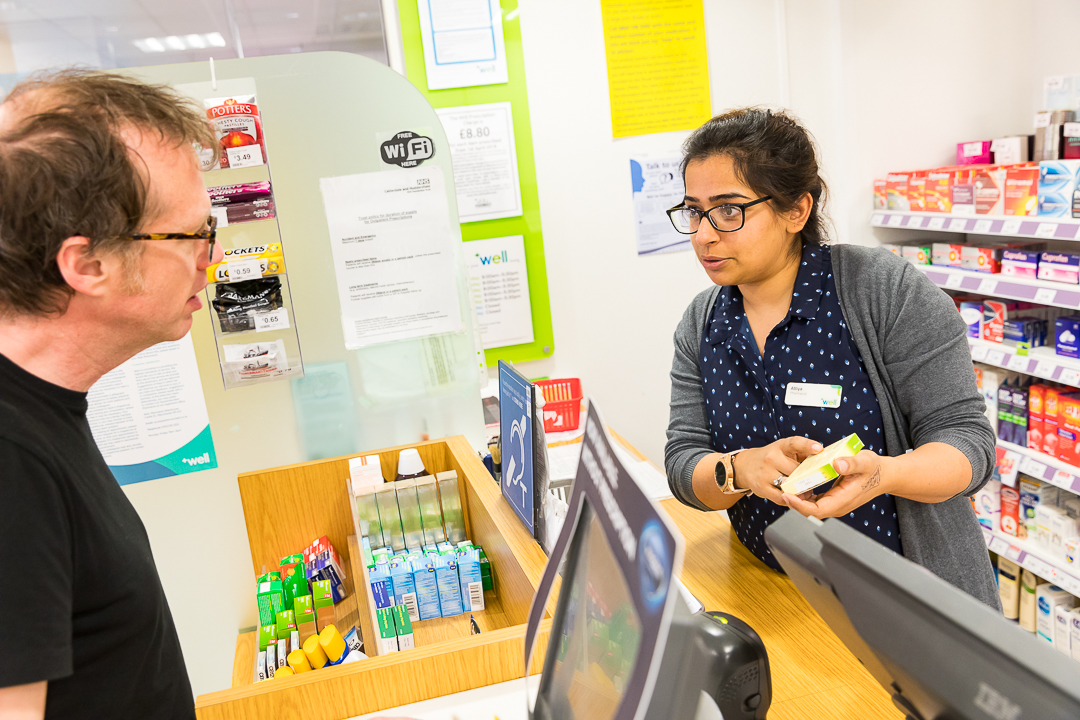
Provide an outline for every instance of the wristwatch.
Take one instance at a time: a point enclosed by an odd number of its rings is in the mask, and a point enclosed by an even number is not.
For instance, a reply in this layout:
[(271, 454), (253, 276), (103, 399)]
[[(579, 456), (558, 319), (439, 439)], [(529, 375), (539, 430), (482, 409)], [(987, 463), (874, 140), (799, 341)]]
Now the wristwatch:
[(735, 487), (735, 471), (733, 461), (734, 456), (742, 450), (737, 450), (732, 452), (721, 454), (720, 458), (716, 464), (714, 471), (715, 482), (724, 494), (732, 494), (736, 495), (753, 494), (749, 488), (744, 488), (740, 489)]

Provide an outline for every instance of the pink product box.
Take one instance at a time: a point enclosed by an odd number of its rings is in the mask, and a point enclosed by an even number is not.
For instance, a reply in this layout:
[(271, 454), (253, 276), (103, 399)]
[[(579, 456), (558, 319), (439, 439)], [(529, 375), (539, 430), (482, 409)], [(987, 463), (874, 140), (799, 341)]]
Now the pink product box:
[(977, 141), (973, 142), (957, 143), (956, 161), (957, 165), (988, 164), (993, 163), (991, 149), (992, 141)]
[(1034, 279), (1038, 277), (1039, 252), (1013, 249), (1003, 249), (1001, 259), (1001, 274)]
[(1044, 252), (1040, 254), (1037, 274), (1037, 278), (1041, 280), (1048, 280), (1072, 284), (1080, 284), (1080, 255), (1069, 253)]

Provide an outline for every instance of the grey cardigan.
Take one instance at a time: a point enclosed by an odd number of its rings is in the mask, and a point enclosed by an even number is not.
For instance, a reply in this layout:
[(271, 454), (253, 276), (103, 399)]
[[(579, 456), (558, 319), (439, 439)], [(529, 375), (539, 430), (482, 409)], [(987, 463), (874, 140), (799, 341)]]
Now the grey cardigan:
[[(974, 379), (964, 323), (951, 300), (922, 273), (888, 250), (852, 245), (832, 246), (832, 265), (838, 297), (849, 330), (860, 353), (880, 407), (887, 454), (893, 457), (930, 442), (948, 443), (965, 453), (972, 467), (972, 479), (965, 492), (941, 503), (929, 504), (895, 498), (904, 555), (988, 605), (1000, 609), (1000, 601), (987, 549), (968, 497), (981, 488), (991, 476), (995, 460), (995, 436), (984, 414), (985, 404)], [(699, 294), (686, 310), (674, 336), (675, 351), (671, 374), (670, 418), (665, 451), (666, 472), (673, 495), (683, 503), (702, 510), (709, 510), (694, 495), (691, 476), (699, 460), (712, 451), (697, 359), (702, 333), (720, 289), (715, 285)]]

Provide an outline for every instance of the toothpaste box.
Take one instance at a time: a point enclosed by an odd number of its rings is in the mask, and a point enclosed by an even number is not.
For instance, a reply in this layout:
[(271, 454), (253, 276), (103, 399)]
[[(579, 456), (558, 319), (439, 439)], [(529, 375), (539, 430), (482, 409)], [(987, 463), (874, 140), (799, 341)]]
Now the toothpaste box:
[(1031, 163), (1027, 164), (1006, 166), (1005, 188), (1003, 202), (1004, 215), (1019, 216), (1038, 215), (1038, 186), (1040, 171), (1038, 164)]
[(925, 187), (927, 179), (927, 171), (914, 171), (909, 174), (907, 192), (910, 211), (924, 211), (926, 206), (925, 197)]
[(982, 302), (962, 301), (959, 309), (961, 317), (968, 327), (967, 337), (979, 338), (981, 335), (981, 323), (983, 315)]
[(956, 160), (957, 165), (970, 165), (991, 164), (993, 157), (991, 150), (992, 141), (983, 141), (965, 142), (957, 144)]
[(1059, 355), (1074, 358), (1080, 358), (1080, 315), (1059, 316), (1055, 321), (1055, 352)]
[(939, 243), (932, 243), (931, 248), (931, 259), (933, 265), (938, 265), (956, 267), (961, 267), (961, 263), (963, 244)]
[(914, 265), (931, 265), (931, 248), (926, 244), (921, 246), (902, 246), (900, 255)]
[(1016, 312), (1019, 308), (1019, 304), (1015, 302), (1009, 302), (998, 300), (984, 300), (983, 305), (982, 339), (998, 343), (1002, 342), (1004, 335), (1004, 323), (1010, 312)]
[(1072, 284), (1080, 284), (1080, 255), (1072, 253), (1054, 252), (1041, 252), (1038, 265), (1037, 278), (1043, 280), (1049, 280)]
[(975, 213), (982, 215), (1004, 215), (1004, 200), (1007, 170), (1003, 167), (990, 165), (978, 167), (974, 177)]
[(907, 194), (908, 188), (909, 173), (889, 173), (886, 178), (886, 197), (887, 209), (892, 210), (906, 211), (910, 210), (910, 205)]
[(1038, 216), (1043, 217), (1072, 217), (1073, 198), (1080, 184), (1080, 160), (1046, 160), (1041, 162), (1038, 189)]
[(873, 182), (873, 208), (877, 210), (887, 209), (886, 188), (886, 180), (882, 179), (875, 179)]
[(1020, 524), (1019, 493), (1016, 489), (1003, 485), (1002, 484), (1000, 498), (1000, 510), (999, 521), (1001, 531), (1012, 536), (1018, 536)]
[(1017, 277), (1024, 277), (1034, 279), (1038, 277), (1039, 252), (1031, 250), (1006, 248), (1001, 252), (1001, 274)]
[(948, 168), (942, 168), (928, 171), (923, 189), (924, 203), (924, 209), (928, 212), (935, 212), (950, 213), (952, 208), (951, 187), (954, 176), (952, 169)]
[(996, 274), (1000, 272), (1001, 266), (1002, 248), (980, 247), (965, 244), (961, 249), (961, 267), (973, 271)]

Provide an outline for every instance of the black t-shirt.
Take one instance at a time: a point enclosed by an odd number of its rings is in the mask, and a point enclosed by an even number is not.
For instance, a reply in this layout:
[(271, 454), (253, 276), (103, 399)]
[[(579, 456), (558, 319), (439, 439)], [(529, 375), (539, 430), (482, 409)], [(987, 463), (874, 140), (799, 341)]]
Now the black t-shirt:
[(0, 354), (0, 688), (48, 680), (45, 718), (195, 718), (193, 697), (174, 624), (160, 581), (144, 526), (96, 447), (86, 417), (86, 394), (61, 388), (30, 374)]

